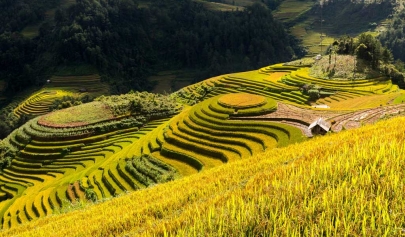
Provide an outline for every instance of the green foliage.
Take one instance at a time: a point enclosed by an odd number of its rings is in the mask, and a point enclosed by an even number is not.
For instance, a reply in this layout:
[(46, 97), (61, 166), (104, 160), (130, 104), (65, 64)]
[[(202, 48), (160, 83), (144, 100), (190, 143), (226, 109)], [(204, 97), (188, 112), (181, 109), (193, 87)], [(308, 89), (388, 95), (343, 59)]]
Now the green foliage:
[(315, 101), (316, 100), (320, 98), (320, 94), (319, 90), (315, 89), (311, 89), (309, 90), (308, 91), (308, 95), (310, 96), (311, 100)]
[(183, 88), (176, 92), (170, 95), (173, 99), (174, 98), (182, 103), (190, 105), (193, 105), (204, 100), (207, 95), (211, 92), (215, 90), (215, 86), (210, 86), (204, 83), (198, 83), (200, 84), (193, 85), (191, 90), (188, 88)]
[(0, 139), (7, 137), (13, 130), (21, 126), (33, 117), (27, 115), (23, 115), (19, 117), (13, 112), (16, 107), (18, 106), (19, 100), (15, 100), (15, 101), (11, 103), (5, 107), (0, 110)]
[[(240, 70), (252, 69), (280, 61), (287, 61), (295, 55), (302, 53), (297, 40), (287, 34), (282, 24), (273, 19), (271, 11), (259, 4), (248, 7), (245, 11), (223, 12), (215, 12), (204, 8), (203, 4), (190, 0), (177, 1), (161, 0), (150, 1), (147, 7), (139, 7), (136, 0), (121, 1), (117, 0), (104, 1), (84, 0), (78, 1), (67, 9), (59, 8), (55, 13), (55, 18), (41, 25), (38, 36), (29, 40), (17, 32), (29, 22), (36, 22), (43, 19), (45, 10), (55, 6), (58, 0), (38, 1), (19, 0), (13, 1), (1, 0), (0, 9), (9, 7), (0, 18), (0, 77), (8, 83), (8, 91), (15, 92), (33, 85), (43, 84), (48, 75), (54, 71), (56, 75), (75, 75), (97, 71), (101, 73), (104, 80), (112, 85), (113, 92), (127, 92), (132, 88), (138, 90), (151, 89), (151, 84), (145, 79), (155, 71), (183, 68), (194, 68), (201, 72), (196, 80), (219, 74)], [(265, 0), (270, 4), (279, 0)], [(22, 9), (17, 8), (22, 4)]]
[(86, 199), (92, 201), (92, 202), (96, 202), (97, 200), (97, 196), (95, 192), (92, 188), (84, 188), (84, 192), (85, 196)]
[[(374, 26), (369, 23), (380, 22), (388, 17), (392, 12), (395, 2), (390, 0), (375, 1), (363, 0), (336, 0), (332, 1), (323, 1), (322, 11), (324, 20), (324, 30), (326, 30), (328, 35), (343, 35), (345, 34), (356, 35), (374, 28)], [(317, 4), (311, 13), (315, 14), (319, 18), (320, 8), (320, 4)]]
[(0, 140), (0, 170), (5, 168), (11, 165), (11, 160), (16, 156), (17, 152), (17, 150), (12, 146), (8, 142)]
[(145, 92), (131, 92), (123, 95), (103, 96), (94, 99), (97, 101), (103, 102), (105, 104), (112, 110), (115, 116), (130, 115), (149, 115), (153, 116), (166, 117), (178, 113), (182, 107), (172, 98), (166, 95), (156, 94)]
[(399, 59), (405, 61), (405, 8), (398, 8), (398, 12), (396, 12), (391, 20), (387, 30), (382, 32), (379, 37), (383, 45), (390, 49), (392, 52), (394, 59)]
[[(377, 69), (381, 62), (386, 63), (390, 63), (394, 60), (392, 54), (388, 48), (382, 46), (381, 42), (376, 38), (372, 35), (368, 33), (362, 33), (355, 40), (348, 36), (344, 36), (337, 40), (333, 44), (333, 48), (336, 53), (341, 54), (355, 54), (357, 57), (357, 59), (362, 59), (369, 63), (373, 69)], [(335, 58), (336, 61), (336, 55)]]
[(90, 102), (94, 100), (90, 95), (86, 95), (77, 97), (71, 96), (63, 96), (63, 98), (54, 100), (51, 106), (49, 106), (50, 111), (58, 110), (67, 108), (85, 103), (86, 103)]

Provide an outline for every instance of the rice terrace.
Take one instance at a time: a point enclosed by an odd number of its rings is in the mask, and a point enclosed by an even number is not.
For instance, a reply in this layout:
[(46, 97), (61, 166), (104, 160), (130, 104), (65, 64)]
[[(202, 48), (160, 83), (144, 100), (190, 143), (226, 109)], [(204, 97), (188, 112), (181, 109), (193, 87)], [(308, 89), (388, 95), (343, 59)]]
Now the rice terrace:
[[(95, 202), (183, 177), (260, 154), (264, 151), (271, 154), (291, 144), (303, 142), (314, 135), (308, 129), (309, 124), (318, 118), (324, 118), (335, 132), (375, 122), (385, 117), (399, 114), (405, 110), (405, 104), (394, 99), (402, 97), (403, 92), (389, 80), (380, 77), (354, 80), (326, 80), (309, 76), (309, 66), (295, 66), (290, 63), (273, 65), (252, 71), (229, 74), (209, 79), (182, 89), (170, 95), (164, 95), (136, 92), (119, 96), (101, 96), (93, 102), (49, 113), (31, 120), (8, 136), (3, 142), (11, 149), (6, 152), (15, 154), (10, 165), (3, 169), (0, 175), (0, 188), (2, 225), (4, 229), (15, 227), (14, 231), (23, 230), (18, 225), (57, 213), (71, 203), (84, 202)], [(354, 103), (381, 96), (383, 106), (342, 109), (339, 103)], [(304, 84), (315, 84), (321, 86), (322, 97), (312, 102), (309, 96), (301, 90)], [(32, 105), (38, 98), (49, 97), (61, 92), (47, 93), (39, 92), (21, 104), (17, 111), (34, 112), (24, 108), (28, 105)], [(315, 108), (321, 104), (328, 104), (327, 108)]]
[[(18, 29), (29, 47), (49, 31), (72, 20), (74, 24), (62, 27), (59, 35), (74, 33), (55, 46), (68, 56), (59, 61), (48, 52), (39, 59), (54, 62), (51, 69), (34, 69), (24, 64), (24, 73), (45, 70), (48, 77), (30, 79), (40, 81), (8, 98), (11, 89), (18, 91), (13, 81), (2, 79), (7, 74), (0, 71), (0, 102), (9, 103), (0, 109), (1, 126), (12, 128), (0, 142), (0, 236), (402, 236), (405, 232), (404, 198), (405, 138), (405, 64), (393, 58), (392, 52), (375, 37), (388, 29), (390, 24), (402, 23), (384, 10), (369, 27), (379, 26), (376, 31), (364, 33), (365, 28), (356, 22), (351, 36), (340, 34), (347, 21), (333, 22), (335, 18), (344, 16), (357, 2), (352, 0), (341, 15), (332, 15), (333, 6), (342, 7), (340, 0), (323, 6), (324, 2), (287, 0), (273, 1), (239, 0), (212, 1), (198, 0), (182, 7), (191, 15), (176, 15), (167, 9), (171, 2), (157, 1), (141, 1), (125, 7), (126, 1), (94, 1), (62, 1), (60, 7), (54, 1), (45, 12), (38, 20)], [(221, 13), (224, 18), (252, 11), (260, 6), (268, 10), (270, 17), (281, 21), (298, 40), (304, 50), (298, 58), (292, 46), (285, 46), (286, 51), (293, 52), (289, 61), (263, 64), (255, 70), (229, 70), (235, 57), (239, 66), (255, 65), (253, 59), (265, 61), (267, 54), (237, 58), (229, 49), (222, 56), (207, 43), (203, 54), (194, 49), (191, 42), (208, 39), (191, 35), (185, 27), (169, 33), (162, 31), (158, 25), (177, 26), (173, 16), (191, 17), (195, 8), (201, 11), (193, 24), (203, 28), (206, 11)], [(154, 65), (164, 53), (153, 51), (154, 44), (141, 42), (149, 37), (174, 48), (169, 52), (184, 58), (188, 67), (181, 68), (179, 61)], [(132, 11), (154, 17), (148, 26), (152, 29), (130, 27), (113, 31), (120, 14), (125, 15), (125, 21), (143, 21), (141, 14), (133, 18)], [(371, 17), (385, 1), (362, 1), (362, 8), (354, 18)], [(254, 47), (245, 47), (236, 40), (223, 41), (219, 36), (213, 41), (213, 45), (231, 44), (248, 55), (264, 44), (256, 39)], [(193, 65), (194, 55), (214, 58), (205, 71)], [(92, 20), (102, 22), (108, 34), (96, 27), (89, 30), (84, 25), (97, 24)], [(177, 52), (173, 42), (185, 40), (182, 52)], [(129, 41), (133, 31), (137, 31), (136, 48)], [(219, 66), (228, 67), (226, 73), (206, 74), (210, 71), (220, 72)], [(330, 14), (324, 19), (317, 19), (320, 9)], [(96, 34), (99, 45), (85, 39)], [(402, 4), (392, 1), (396, 11), (400, 11)], [(103, 44), (108, 45), (109, 54), (103, 55)], [(126, 47), (114, 48), (122, 39)], [(77, 44), (83, 54), (74, 51)], [(177, 38), (168, 38), (166, 34), (174, 34)]]

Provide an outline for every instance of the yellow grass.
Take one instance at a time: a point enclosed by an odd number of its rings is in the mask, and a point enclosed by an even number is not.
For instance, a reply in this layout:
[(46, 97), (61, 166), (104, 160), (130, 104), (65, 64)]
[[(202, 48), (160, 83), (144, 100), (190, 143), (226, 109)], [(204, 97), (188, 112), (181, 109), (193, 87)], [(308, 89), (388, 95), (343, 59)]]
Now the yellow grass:
[(313, 236), (401, 236), (404, 220), (403, 207), (405, 190), (402, 182), (405, 178), (403, 167), (405, 129), (403, 125), (405, 118), (401, 117), (362, 128), (324, 137), (317, 138), (310, 141), (280, 149), (275, 149), (248, 159), (228, 164), (172, 182), (136, 192), (76, 211), (64, 214), (51, 216), (2, 232), (2, 236), (115, 236), (121, 235), (134, 236), (255, 236), (259, 235), (272, 236)]
[(265, 97), (257, 95), (246, 93), (235, 93), (233, 94), (228, 94), (223, 96), (218, 99), (218, 103), (226, 107), (237, 108), (248, 108), (258, 106), (263, 104), (267, 102), (266, 101)]

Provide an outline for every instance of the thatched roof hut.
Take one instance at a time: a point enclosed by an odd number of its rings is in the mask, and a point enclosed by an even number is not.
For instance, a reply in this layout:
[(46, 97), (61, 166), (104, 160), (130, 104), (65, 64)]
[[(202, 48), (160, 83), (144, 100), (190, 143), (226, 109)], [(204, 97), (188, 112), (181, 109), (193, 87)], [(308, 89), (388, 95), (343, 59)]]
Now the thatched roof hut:
[(318, 118), (313, 123), (312, 122), (308, 128), (312, 133), (314, 135), (319, 134), (323, 135), (327, 133), (330, 129), (331, 125), (322, 118)]

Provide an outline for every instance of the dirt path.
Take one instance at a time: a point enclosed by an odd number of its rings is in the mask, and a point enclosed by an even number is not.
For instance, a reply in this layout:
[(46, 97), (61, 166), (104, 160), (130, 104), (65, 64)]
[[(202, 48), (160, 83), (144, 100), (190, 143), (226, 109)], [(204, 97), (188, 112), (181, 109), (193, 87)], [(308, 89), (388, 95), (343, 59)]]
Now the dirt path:
[(239, 117), (233, 119), (250, 120), (257, 120), (277, 122), (294, 126), (300, 129), (305, 136), (309, 137), (313, 136), (308, 127), (312, 122), (321, 117), (330, 123), (332, 123), (331, 130), (334, 132), (338, 132), (344, 129), (352, 129), (357, 128), (364, 124), (371, 124), (376, 122), (384, 116), (395, 116), (399, 115), (405, 111), (405, 104), (403, 104), (366, 109), (355, 111), (351, 111), (317, 110), (306, 109), (280, 102), (278, 104), (278, 109), (274, 112), (268, 114), (257, 116)]

